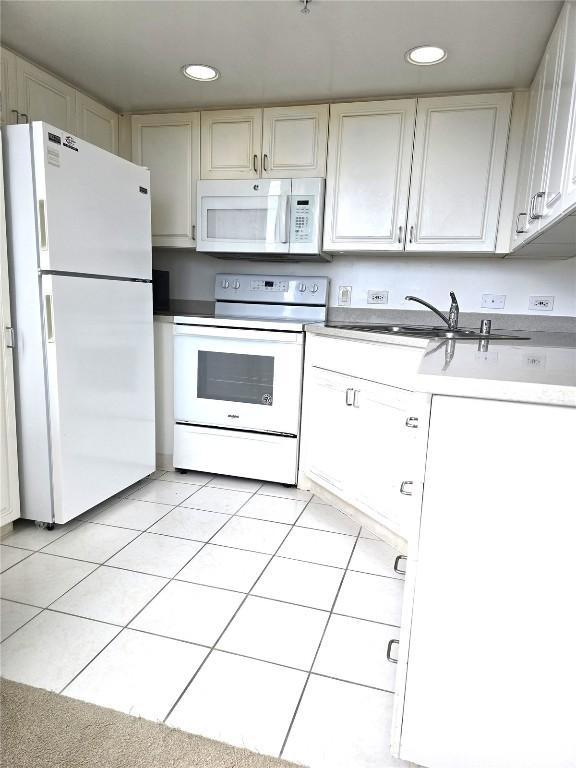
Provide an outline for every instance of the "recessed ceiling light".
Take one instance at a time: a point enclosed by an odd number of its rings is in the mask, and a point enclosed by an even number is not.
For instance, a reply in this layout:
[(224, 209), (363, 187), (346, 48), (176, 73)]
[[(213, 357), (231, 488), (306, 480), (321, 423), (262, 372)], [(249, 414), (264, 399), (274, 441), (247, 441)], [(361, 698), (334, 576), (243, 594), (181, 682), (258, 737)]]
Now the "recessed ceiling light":
[(185, 76), (191, 79), (199, 81), (212, 81), (218, 79), (220, 76), (220, 72), (212, 66), (201, 64), (190, 64), (182, 67), (182, 71)]
[(447, 58), (447, 54), (446, 50), (438, 46), (432, 45), (421, 45), (413, 48), (406, 52), (405, 58), (409, 63), (422, 66), (426, 66), (436, 64), (442, 62)]

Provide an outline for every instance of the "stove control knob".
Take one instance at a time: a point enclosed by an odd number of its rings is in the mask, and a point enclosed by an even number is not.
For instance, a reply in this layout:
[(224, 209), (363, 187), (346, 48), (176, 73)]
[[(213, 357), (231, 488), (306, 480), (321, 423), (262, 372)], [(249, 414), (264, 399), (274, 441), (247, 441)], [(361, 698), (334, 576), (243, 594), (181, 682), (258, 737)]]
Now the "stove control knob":
[(307, 287), (305, 283), (303, 282), (302, 282), (298, 284), (298, 291), (303, 292), (305, 292)]
[(240, 287), (240, 281), (236, 280), (235, 280), (232, 285), (233, 288), (235, 289), (239, 289)]
[(311, 287), (310, 289), (312, 293), (316, 293), (319, 289), (319, 288), (318, 284), (314, 283)]
[(230, 285), (228, 280), (225, 279), (221, 281), (221, 286), (223, 289), (227, 289), (229, 286)]

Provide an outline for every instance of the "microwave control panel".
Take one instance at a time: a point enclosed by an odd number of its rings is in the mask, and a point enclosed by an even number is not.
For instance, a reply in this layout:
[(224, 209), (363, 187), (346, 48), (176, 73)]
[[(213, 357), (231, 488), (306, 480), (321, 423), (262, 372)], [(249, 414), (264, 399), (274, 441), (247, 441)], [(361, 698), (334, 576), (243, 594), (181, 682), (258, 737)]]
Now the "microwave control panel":
[(314, 232), (314, 219), (316, 207), (316, 200), (315, 196), (302, 196), (292, 195), (292, 223), (291, 227), (292, 231), (291, 242), (296, 243), (308, 243), (313, 240)]

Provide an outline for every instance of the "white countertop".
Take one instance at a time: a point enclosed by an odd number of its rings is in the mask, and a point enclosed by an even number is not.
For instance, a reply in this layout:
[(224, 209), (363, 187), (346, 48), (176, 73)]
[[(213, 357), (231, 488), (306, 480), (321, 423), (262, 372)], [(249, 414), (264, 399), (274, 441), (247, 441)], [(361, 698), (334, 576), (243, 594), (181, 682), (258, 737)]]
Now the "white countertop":
[(375, 343), (407, 346), (421, 348), (422, 352), (413, 381), (417, 390), (430, 393), (576, 407), (576, 334), (556, 332), (547, 333), (526, 331), (529, 340), (490, 340), (485, 349), (478, 340), (431, 340), (355, 331), (318, 325), (307, 325), (306, 332)]

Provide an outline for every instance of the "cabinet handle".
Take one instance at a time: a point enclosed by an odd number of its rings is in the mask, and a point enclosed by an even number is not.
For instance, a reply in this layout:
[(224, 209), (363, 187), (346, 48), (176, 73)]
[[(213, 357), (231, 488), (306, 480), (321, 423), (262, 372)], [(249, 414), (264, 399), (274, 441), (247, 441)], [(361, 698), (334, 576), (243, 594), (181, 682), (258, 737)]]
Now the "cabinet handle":
[(13, 327), (7, 326), (5, 328), (5, 344), (7, 348), (11, 349), (15, 349), (15, 332)]
[(412, 416), (408, 417), (407, 416), (405, 423), (406, 427), (413, 428), (418, 428), (419, 424), (418, 423), (418, 417)]
[(546, 192), (542, 191), (536, 193), (531, 199), (530, 206), (530, 210), (529, 215), (532, 220), (536, 220), (542, 218), (543, 218), (543, 213), (537, 213), (535, 209), (536, 207), (536, 201), (544, 198)]
[(196, 241), (196, 226), (195, 223), (192, 227), (192, 240)]
[(264, 153), (262, 163), (263, 170), (267, 172), (269, 170), (268, 167), (268, 155)]
[(403, 570), (399, 568), (399, 564), (402, 560), (406, 561), (407, 557), (404, 555), (398, 555), (395, 559), (394, 565), (393, 567), (395, 572), (400, 575), (405, 575), (407, 570)]
[(25, 118), (24, 119), (24, 123), (26, 123), (26, 125), (29, 121), (28, 116), (26, 113), (19, 113), (19, 117)]
[(359, 408), (358, 395), (359, 397), (359, 390), (354, 390), (353, 399), (353, 407), (358, 408)]
[(402, 243), (403, 235), (403, 227), (401, 224), (398, 229), (398, 237), (397, 241), (400, 245)]
[(388, 643), (386, 654), (387, 658), (389, 662), (396, 664), (398, 663), (398, 658), (394, 658), (392, 655), (392, 649), (395, 644), (399, 645), (399, 639), (391, 639)]
[[(528, 229), (526, 228), (528, 216), (526, 212), (519, 212), (516, 217), (515, 228), (516, 234), (520, 234), (527, 233)], [(524, 223), (524, 227), (520, 227), (519, 221), (522, 216), (527, 217)]]
[(400, 487), (400, 494), (408, 496), (412, 496), (412, 491), (413, 481), (402, 481)]
[(258, 171), (258, 158), (257, 154), (254, 154), (253, 157), (253, 169), (256, 174)]
[(352, 406), (353, 404), (354, 397), (353, 392), (354, 394), (354, 389), (352, 388), (347, 388), (345, 393), (346, 403), (347, 406)]
[(410, 226), (409, 235), (409, 242), (412, 243), (414, 242), (414, 234), (415, 230), (414, 225), (412, 225)]
[(12, 108), (11, 113), (15, 115), (16, 117), (15, 123), (18, 124), (19, 122), (19, 114), (21, 114), (17, 111), (19, 110), (13, 109)]
[(44, 299), (47, 339), (48, 343), (54, 343), (54, 328), (53, 309), (52, 296), (49, 294), (45, 294)]

